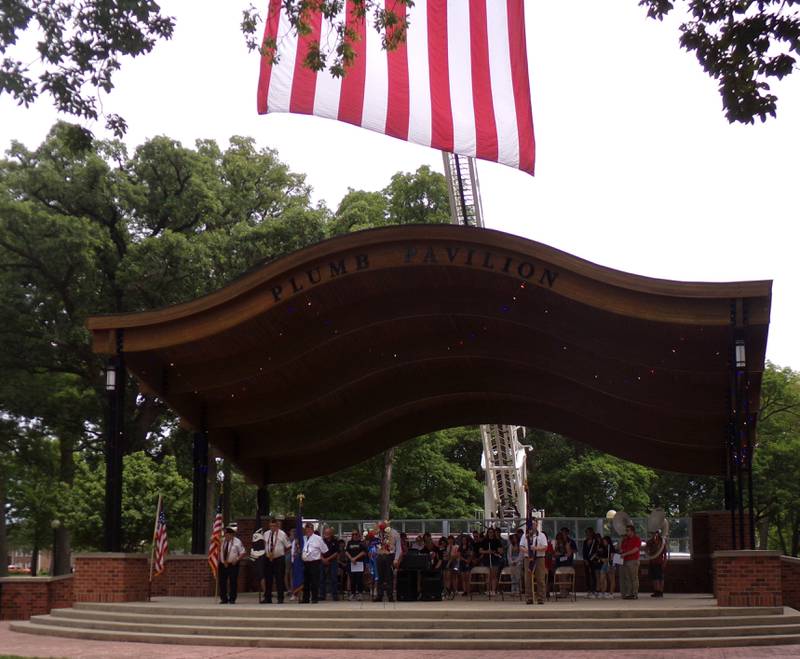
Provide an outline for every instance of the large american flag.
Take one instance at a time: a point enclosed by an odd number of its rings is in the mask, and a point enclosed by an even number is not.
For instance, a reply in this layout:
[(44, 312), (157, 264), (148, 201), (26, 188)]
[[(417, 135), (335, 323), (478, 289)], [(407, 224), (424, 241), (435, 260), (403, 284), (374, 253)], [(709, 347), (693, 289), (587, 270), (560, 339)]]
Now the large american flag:
[[(364, 0), (345, 0), (341, 14), (329, 21), (318, 12), (309, 14), (310, 33), (299, 38), (292, 30), (280, 0), (270, 0), (264, 37), (277, 41), (277, 62), (273, 64), (270, 54), (262, 58), (258, 94), (258, 113), (286, 112), (308, 114), (339, 120), (436, 149), (498, 162), (533, 173), (535, 150), (527, 60), (523, 0), (415, 0), (411, 8), (396, 0), (385, 0), (386, 9), (406, 15), (409, 25), (405, 41), (389, 52), (382, 48), (381, 35), (372, 27), (374, 16), (358, 17), (356, 10)], [(359, 37), (353, 44), (355, 59), (344, 77), (334, 77), (326, 70), (316, 72), (302, 65), (311, 44), (332, 45), (336, 40), (336, 25), (342, 22)]]
[(159, 508), (154, 535), (153, 572), (155, 576), (161, 575), (165, 568), (165, 561), (168, 550), (167, 523), (165, 513), (160, 499), (159, 501)]
[(223, 535), (223, 519), (221, 502), (219, 503), (216, 510), (216, 515), (214, 520), (208, 552), (208, 564), (215, 578), (217, 575), (220, 556), (222, 533)]

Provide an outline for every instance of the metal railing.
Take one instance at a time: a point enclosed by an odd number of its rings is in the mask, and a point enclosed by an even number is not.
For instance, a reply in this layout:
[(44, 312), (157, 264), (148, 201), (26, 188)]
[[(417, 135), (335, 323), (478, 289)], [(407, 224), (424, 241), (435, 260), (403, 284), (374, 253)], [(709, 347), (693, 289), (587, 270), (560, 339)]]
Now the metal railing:
[[(443, 519), (393, 519), (390, 523), (395, 530), (413, 537), (427, 532), (434, 536), (469, 533), (474, 530), (495, 526), (507, 531), (516, 526), (497, 519), (457, 518)], [(603, 535), (610, 535), (615, 542), (620, 538), (606, 518), (586, 517), (545, 517), (541, 522), (541, 529), (551, 538), (555, 537), (557, 531), (565, 527), (570, 530), (570, 535), (580, 544), (584, 536), (585, 529), (590, 528)], [(670, 528), (669, 536), (670, 552), (675, 555), (691, 555), (691, 526), (689, 517), (669, 518)], [(355, 529), (362, 531), (377, 527), (378, 519), (350, 519), (348, 520), (319, 520), (322, 525), (332, 527), (338, 537), (347, 536)], [(641, 539), (647, 539), (647, 517), (631, 518)], [(520, 525), (524, 527), (525, 521), (521, 520)]]

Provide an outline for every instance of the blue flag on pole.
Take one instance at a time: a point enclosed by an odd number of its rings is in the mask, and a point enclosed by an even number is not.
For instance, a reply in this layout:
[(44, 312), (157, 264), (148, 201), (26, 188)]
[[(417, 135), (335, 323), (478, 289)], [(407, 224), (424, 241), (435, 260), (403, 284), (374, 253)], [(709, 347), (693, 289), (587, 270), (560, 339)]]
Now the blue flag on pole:
[(295, 592), (303, 586), (304, 581), (303, 570), (302, 551), (305, 541), (303, 530), (302, 503), (298, 502), (298, 511), (296, 519), (295, 536), (295, 541), (296, 553), (292, 561), (292, 588)]

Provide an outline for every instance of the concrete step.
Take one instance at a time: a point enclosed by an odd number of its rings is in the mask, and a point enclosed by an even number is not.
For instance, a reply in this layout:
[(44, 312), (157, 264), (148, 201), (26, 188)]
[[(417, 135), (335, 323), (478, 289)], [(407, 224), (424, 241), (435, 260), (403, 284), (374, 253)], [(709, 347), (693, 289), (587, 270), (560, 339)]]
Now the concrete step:
[[(512, 650), (553, 649), (597, 649), (597, 636), (589, 638), (547, 638), (539, 634), (534, 638), (511, 639), (507, 638), (389, 638), (374, 634), (367, 638), (343, 638), (338, 632), (327, 637), (306, 633), (302, 635), (249, 637), (245, 636), (198, 634), (169, 634), (83, 628), (68, 628), (39, 622), (17, 622), (10, 624), (13, 631), (51, 636), (109, 641), (120, 641), (237, 647), (258, 647), (352, 649), (425, 649), (429, 650), (460, 649)], [(794, 634), (767, 634), (688, 637), (684, 635), (654, 638), (621, 638), (617, 636), (602, 640), (603, 649), (648, 649), (749, 646), (787, 644), (800, 644), (800, 633)]]
[[(344, 625), (298, 629), (265, 626), (231, 627), (226, 624), (218, 627), (209, 624), (179, 625), (170, 620), (157, 624), (153, 622), (141, 623), (78, 619), (53, 616), (36, 616), (30, 620), (34, 624), (75, 629), (151, 634), (225, 636), (255, 638), (268, 637), (292, 638), (300, 636), (325, 637), (336, 637), (346, 639), (360, 639), (374, 635), (374, 629)], [(553, 628), (546, 623), (535, 631), (536, 635), (550, 639), (615, 639), (622, 633), (629, 639), (712, 637), (733, 636), (800, 635), (800, 621), (792, 625), (753, 625), (744, 624), (734, 627), (684, 627), (660, 626), (623, 630), (589, 626), (571, 629)], [(412, 626), (402, 629), (381, 629), (380, 636), (384, 639), (426, 640), (431, 639), (529, 639), (534, 633), (531, 629), (475, 629), (470, 627), (446, 629), (432, 628), (420, 628)]]
[[(411, 627), (418, 629), (487, 629), (499, 631), (506, 629), (539, 631), (544, 625), (549, 629), (570, 629), (588, 626), (585, 619), (573, 618), (561, 619), (557, 618), (543, 619), (536, 617), (537, 608), (529, 617), (508, 617), (490, 620), (422, 617), (398, 619), (392, 617), (376, 618), (362, 618), (352, 613), (346, 619), (347, 628), (374, 631), (376, 627), (383, 629), (403, 629)], [(745, 625), (800, 625), (800, 616), (773, 615), (656, 618), (651, 617), (602, 620), (603, 628), (616, 630), (661, 627), (667, 626), (721, 628)], [(209, 624), (209, 615), (151, 615), (146, 613), (117, 611), (116, 607), (108, 607), (104, 610), (81, 609), (54, 609), (50, 615), (55, 618), (144, 624), (151, 622), (193, 626)], [(231, 628), (258, 625), (262, 628), (279, 627), (287, 629), (303, 630), (309, 628), (337, 627), (346, 620), (341, 616), (295, 617), (265, 615), (257, 617), (225, 617), (219, 625)]]
[(75, 609), (85, 610), (130, 612), (158, 616), (184, 615), (188, 616), (217, 617), (341, 618), (350, 618), (355, 614), (364, 619), (387, 618), (400, 619), (417, 618), (428, 611), (439, 620), (449, 619), (468, 620), (504, 620), (510, 617), (534, 617), (538, 619), (601, 619), (606, 620), (653, 617), (662, 618), (706, 618), (763, 615), (783, 615), (783, 607), (655, 607), (651, 608), (627, 607), (620, 601), (614, 601), (616, 608), (575, 608), (568, 602), (553, 604), (528, 606), (523, 603), (493, 603), (491, 607), (460, 607), (455, 603), (436, 603), (428, 609), (422, 609), (415, 603), (343, 603), (323, 602), (317, 605), (298, 605), (294, 603), (266, 605), (251, 604), (217, 605), (210, 598), (205, 605), (172, 605), (155, 602), (120, 603), (116, 604), (80, 602), (74, 604)]

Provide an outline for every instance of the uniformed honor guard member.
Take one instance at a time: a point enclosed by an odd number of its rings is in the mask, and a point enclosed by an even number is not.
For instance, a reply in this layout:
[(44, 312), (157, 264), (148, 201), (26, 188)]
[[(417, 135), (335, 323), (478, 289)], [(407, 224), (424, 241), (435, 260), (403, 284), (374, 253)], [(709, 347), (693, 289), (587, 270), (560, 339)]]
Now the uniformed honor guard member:
[(303, 594), (301, 603), (317, 603), (318, 601), (321, 561), (322, 554), (326, 553), (329, 550), (326, 544), (320, 536), (315, 534), (312, 523), (306, 523), (304, 526), (305, 541), (303, 545), (301, 557), (303, 561), (304, 571)]
[(399, 534), (388, 526), (388, 522), (385, 520), (379, 523), (377, 537), (378, 542), (377, 555), (378, 588), (376, 597), (374, 601), (378, 602), (382, 601), (385, 593), (389, 602), (394, 602), (394, 571), (399, 565), (402, 552)]
[(272, 596), (273, 582), (277, 588), (277, 600), (279, 604), (284, 602), (285, 584), (285, 553), (290, 547), (290, 543), (285, 532), (280, 529), (278, 520), (272, 518), (270, 522), (270, 530), (263, 536), (266, 550), (265, 579), (265, 586), (263, 603), (272, 603)]
[(265, 579), (266, 573), (266, 547), (264, 539), (264, 533), (263, 526), (257, 529), (253, 534), (250, 555), (254, 562), (255, 573), (259, 581), (262, 595), (259, 596), (259, 603), (263, 603), (264, 599), (263, 593), (267, 592)]
[(224, 537), (221, 549), (219, 569), (219, 592), (221, 604), (234, 604), (237, 597), (239, 563), (246, 551), (240, 539), (236, 535), (236, 526), (229, 525), (224, 528)]

